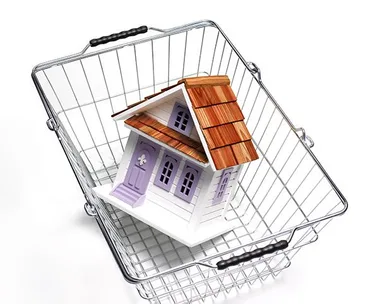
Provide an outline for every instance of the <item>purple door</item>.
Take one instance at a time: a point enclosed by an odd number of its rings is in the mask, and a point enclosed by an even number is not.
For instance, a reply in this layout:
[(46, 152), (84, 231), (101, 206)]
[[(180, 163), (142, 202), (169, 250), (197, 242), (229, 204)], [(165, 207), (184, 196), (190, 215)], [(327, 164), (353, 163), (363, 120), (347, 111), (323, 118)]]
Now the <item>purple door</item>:
[(140, 194), (145, 194), (152, 173), (160, 150), (158, 145), (140, 136), (137, 143), (128, 168), (126, 176), (123, 183), (126, 187)]

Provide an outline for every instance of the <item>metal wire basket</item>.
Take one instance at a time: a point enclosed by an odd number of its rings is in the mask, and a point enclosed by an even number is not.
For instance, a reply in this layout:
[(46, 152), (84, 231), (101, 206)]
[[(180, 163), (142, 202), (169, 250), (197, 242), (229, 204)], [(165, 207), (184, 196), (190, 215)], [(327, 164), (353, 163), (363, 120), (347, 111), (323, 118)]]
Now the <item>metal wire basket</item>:
[[(292, 259), (302, 247), (316, 241), (321, 230), (335, 217), (344, 213), (348, 206), (344, 197), (324, 169), (311, 150), (313, 142), (303, 128), (296, 128), (263, 84), (259, 68), (254, 63), (246, 62), (218, 25), (211, 21), (201, 21), (165, 30), (143, 27), (93, 40), (79, 53), (37, 65), (33, 70), (32, 77), (48, 115), (47, 125), (57, 136), (86, 199), (85, 208), (87, 213), (95, 218), (127, 282), (134, 284), (142, 297), (156, 303), (187, 303), (201, 300), (240, 288), (245, 285), (275, 277), (284, 269), (290, 266)], [(175, 83), (183, 77), (220, 74), (228, 75), (245, 117), (245, 121), (251, 133), (260, 159), (244, 166), (233, 199), (225, 218), (238, 224), (233, 231), (195, 247), (189, 248), (99, 199), (92, 190), (94, 186), (113, 182), (129, 133), (127, 129), (111, 120), (110, 115), (143, 98)], [(144, 38), (93, 52), (88, 52), (91, 47), (144, 33)]]

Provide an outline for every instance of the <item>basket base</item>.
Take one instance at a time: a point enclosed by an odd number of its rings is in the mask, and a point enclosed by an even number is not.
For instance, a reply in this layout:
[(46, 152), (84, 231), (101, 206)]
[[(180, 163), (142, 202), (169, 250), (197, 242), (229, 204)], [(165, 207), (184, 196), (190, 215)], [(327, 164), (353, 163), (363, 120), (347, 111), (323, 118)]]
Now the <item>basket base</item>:
[(169, 211), (154, 204), (151, 204), (148, 199), (141, 207), (134, 208), (115, 197), (109, 194), (112, 190), (112, 184), (107, 184), (93, 188), (96, 194), (102, 199), (123, 211), (154, 228), (162, 232), (189, 247), (192, 247), (214, 238), (234, 229), (234, 224), (221, 218), (221, 219), (214, 220), (208, 225), (203, 225), (195, 229), (189, 227), (188, 223), (175, 216)]

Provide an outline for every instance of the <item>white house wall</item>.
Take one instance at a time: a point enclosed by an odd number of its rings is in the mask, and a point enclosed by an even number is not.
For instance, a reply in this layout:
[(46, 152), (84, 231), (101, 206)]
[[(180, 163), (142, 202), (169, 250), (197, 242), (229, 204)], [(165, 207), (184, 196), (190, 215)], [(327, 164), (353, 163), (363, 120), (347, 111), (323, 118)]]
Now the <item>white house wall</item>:
[(208, 192), (207, 201), (203, 210), (201, 219), (200, 220), (200, 224), (206, 224), (213, 220), (221, 217), (226, 206), (227, 201), (233, 189), (235, 189), (238, 179), (239, 173), (241, 166), (234, 167), (227, 187), (222, 201), (217, 204), (213, 204), (213, 200), (215, 196), (223, 171), (217, 171), (214, 176), (211, 183), (210, 191)]
[[(198, 184), (191, 202), (189, 203), (175, 196), (174, 193), (185, 163), (185, 159), (181, 159), (181, 162), (171, 188), (169, 192), (153, 184), (164, 153), (166, 149), (161, 148), (151, 177), (147, 189), (145, 202), (149, 202), (149, 204), (154, 204), (169, 211), (184, 221), (189, 222), (195, 206), (197, 202), (201, 188), (203, 185), (203, 172), (200, 178)], [(131, 131), (131, 136), (127, 144), (120, 166), (117, 176), (114, 183), (114, 187), (124, 181), (124, 178), (128, 169), (131, 157), (134, 151), (136, 143), (137, 143), (138, 135)]]
[[(193, 215), (198, 219), (194, 222), (195, 226), (209, 224), (214, 220), (222, 217), (230, 194), (236, 187), (238, 176), (241, 166), (235, 166), (230, 179), (223, 199), (220, 203), (213, 205), (213, 200), (221, 178), (223, 171), (217, 171), (205, 180), (205, 176), (211, 173), (207, 173), (207, 168), (203, 171), (198, 183), (197, 187), (191, 202), (189, 203), (175, 196), (174, 193), (185, 163), (185, 159), (181, 159), (180, 165), (173, 183), (169, 192), (153, 184), (159, 167), (161, 163), (165, 148), (161, 148), (151, 177), (148, 186), (146, 196), (146, 201), (150, 204), (154, 204), (170, 212), (188, 224), (195, 209), (195, 205), (202, 208)], [(114, 187), (123, 181), (129, 166), (130, 160), (135, 148), (138, 138), (137, 133), (131, 132), (116, 178), (115, 177)], [(205, 187), (203, 194), (200, 198), (201, 187)], [(205, 181), (212, 179), (210, 184)]]
[(134, 132), (130, 132), (121, 161), (120, 160), (119, 168), (115, 177), (113, 185), (113, 189), (121, 183), (123, 182), (128, 168), (131, 157), (133, 153), (139, 136), (135, 133)]
[(156, 204), (170, 211), (180, 217), (189, 222), (196, 203), (198, 199), (203, 176), (201, 175), (196, 189), (193, 197), (190, 203), (187, 202), (175, 196), (174, 193), (176, 188), (185, 163), (185, 160), (182, 159), (175, 178), (169, 192), (153, 184), (154, 181), (165, 150), (162, 148), (155, 167), (151, 178), (149, 184), (147, 192), (147, 198), (152, 201)]

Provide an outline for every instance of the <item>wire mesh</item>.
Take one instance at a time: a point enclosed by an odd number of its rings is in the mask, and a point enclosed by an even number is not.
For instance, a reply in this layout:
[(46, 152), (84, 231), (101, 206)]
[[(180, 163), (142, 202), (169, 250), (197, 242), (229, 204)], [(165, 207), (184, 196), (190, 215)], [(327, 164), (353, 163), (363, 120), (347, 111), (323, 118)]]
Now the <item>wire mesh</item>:
[[(258, 78), (257, 73), (244, 60), (218, 26), (211, 22), (200, 22), (126, 44), (92, 53), (85, 53), (50, 63), (35, 70), (35, 82), (49, 114), (53, 118), (55, 131), (87, 200), (96, 207), (98, 221), (125, 276), (135, 283), (141, 296), (155, 303), (185, 303), (203, 301), (210, 295), (216, 297), (277, 276), (284, 269), (290, 266), (292, 259), (301, 248), (317, 240), (318, 234), (331, 220), (330, 216), (345, 212), (346, 202), (304, 141), (305, 137), (298, 135), (295, 128)], [(186, 77), (201, 75), (228, 75), (259, 155), (259, 160), (245, 165), (241, 171), (236, 189), (229, 188), (233, 200), (226, 215), (226, 220), (235, 222), (237, 228), (230, 232), (191, 249), (97, 198), (91, 189), (94, 186), (113, 182), (129, 135), (128, 130), (110, 118), (111, 114)], [(294, 236), (288, 249), (280, 252), (221, 271), (211, 267), (219, 261), (290, 237), (293, 232)]]

